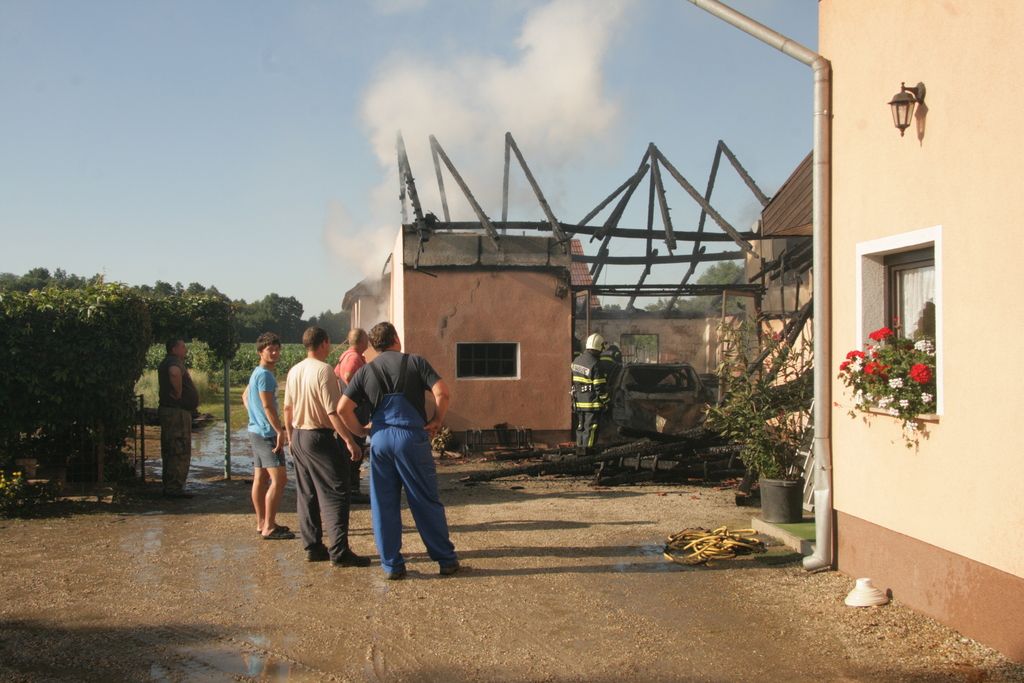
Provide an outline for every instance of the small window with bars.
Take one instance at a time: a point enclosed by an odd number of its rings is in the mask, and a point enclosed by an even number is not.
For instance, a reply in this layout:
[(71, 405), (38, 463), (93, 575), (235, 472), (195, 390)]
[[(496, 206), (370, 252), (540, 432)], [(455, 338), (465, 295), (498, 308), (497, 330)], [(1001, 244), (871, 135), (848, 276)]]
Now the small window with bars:
[(457, 343), (457, 377), (462, 379), (477, 378), (519, 378), (519, 343), (491, 342), (484, 343)]

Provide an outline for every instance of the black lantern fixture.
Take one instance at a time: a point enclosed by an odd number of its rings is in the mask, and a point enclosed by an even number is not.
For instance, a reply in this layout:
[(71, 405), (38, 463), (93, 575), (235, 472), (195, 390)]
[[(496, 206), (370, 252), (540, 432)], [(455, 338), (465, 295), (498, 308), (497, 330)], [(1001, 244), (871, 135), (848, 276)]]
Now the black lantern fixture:
[(889, 103), (891, 107), (894, 123), (903, 138), (906, 129), (912, 120), (916, 104), (924, 102), (925, 94), (925, 85), (919, 82), (915, 87), (908, 87), (901, 83), (901, 90), (895, 95)]

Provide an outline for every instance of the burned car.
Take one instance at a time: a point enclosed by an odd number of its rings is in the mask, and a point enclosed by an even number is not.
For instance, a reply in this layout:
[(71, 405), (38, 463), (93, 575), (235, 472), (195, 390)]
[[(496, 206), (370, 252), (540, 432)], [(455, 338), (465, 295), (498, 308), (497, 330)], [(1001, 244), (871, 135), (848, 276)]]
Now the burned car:
[[(625, 364), (611, 379), (609, 390), (611, 401), (611, 417), (609, 431), (628, 436), (647, 436), (680, 434), (702, 423), (705, 419), (707, 406), (716, 401), (715, 391), (706, 385), (693, 367), (687, 363), (664, 363), (660, 364)], [(615, 438), (603, 429), (603, 435), (611, 441)]]

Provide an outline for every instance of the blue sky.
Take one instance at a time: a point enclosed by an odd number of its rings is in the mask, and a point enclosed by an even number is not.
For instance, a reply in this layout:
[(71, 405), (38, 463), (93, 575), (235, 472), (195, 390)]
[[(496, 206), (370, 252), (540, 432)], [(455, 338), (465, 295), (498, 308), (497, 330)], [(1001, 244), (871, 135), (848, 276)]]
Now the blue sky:
[[(682, 0), (569, 0), (488, 2), (464, 0), (312, 1), (0, 0), (0, 272), (22, 273), (37, 266), (138, 284), (157, 281), (212, 284), (233, 298), (256, 299), (272, 291), (301, 300), (308, 315), (339, 308), (344, 291), (380, 268), (400, 221), (394, 161), (394, 132), (402, 129), (426, 207), (440, 215), (426, 135), (434, 132), (492, 217), (499, 217), (504, 130), (512, 131), (560, 220), (577, 221), (633, 172), (652, 140), (693, 184), (703, 189), (718, 138), (724, 139), (766, 193), (774, 192), (811, 147), (811, 70)], [(817, 46), (817, 0), (732, 0), (731, 6), (813, 49)], [(757, 207), (737, 179), (723, 167), (713, 203), (736, 227), (749, 228)], [(514, 173), (512, 219), (537, 221), (542, 215)], [(669, 190), (677, 230), (694, 226), (698, 210), (684, 195)], [(623, 225), (643, 227), (646, 190), (641, 188)], [(455, 218), (469, 215), (446, 183)]]

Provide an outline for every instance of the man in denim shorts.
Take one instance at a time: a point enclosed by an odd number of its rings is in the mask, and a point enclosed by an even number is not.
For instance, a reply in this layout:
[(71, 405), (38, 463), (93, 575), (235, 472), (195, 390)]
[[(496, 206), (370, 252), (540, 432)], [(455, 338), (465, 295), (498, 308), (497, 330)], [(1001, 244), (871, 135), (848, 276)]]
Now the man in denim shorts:
[(251, 496), (257, 519), (257, 530), (264, 540), (287, 540), (296, 537), (287, 527), (276, 525), (276, 517), (287, 479), (283, 449), (287, 442), (287, 436), (278, 415), (276, 394), (277, 384), (274, 369), (281, 353), (281, 341), (277, 334), (265, 332), (257, 339), (256, 348), (261, 362), (254, 370), (242, 397), (249, 416), (248, 433), (253, 453), (254, 471)]

